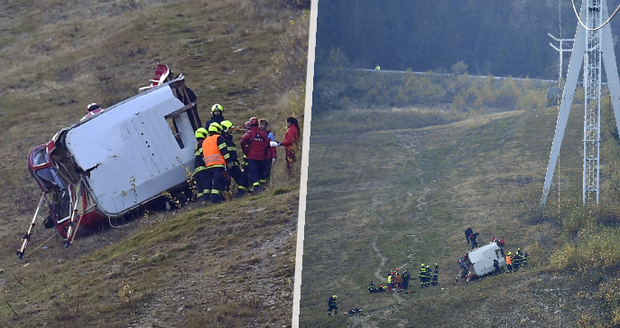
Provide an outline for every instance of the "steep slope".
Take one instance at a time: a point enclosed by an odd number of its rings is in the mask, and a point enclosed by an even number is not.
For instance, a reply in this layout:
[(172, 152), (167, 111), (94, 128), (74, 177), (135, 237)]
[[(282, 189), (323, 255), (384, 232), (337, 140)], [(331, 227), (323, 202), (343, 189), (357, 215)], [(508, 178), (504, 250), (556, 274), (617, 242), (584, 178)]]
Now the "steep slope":
[[(442, 327), (467, 327), (523, 325), (528, 327), (549, 326), (576, 326), (579, 316), (585, 313), (601, 314), (600, 303), (590, 303), (578, 293), (596, 288), (596, 282), (586, 282), (551, 271), (544, 261), (548, 261), (559, 227), (547, 221), (539, 222), (526, 215), (524, 200), (532, 195), (540, 197), (557, 111), (550, 108), (545, 110), (513, 111), (480, 116), (447, 125), (364, 133), (361, 125), (357, 134), (312, 134), (311, 141), (304, 251), (304, 269), (301, 303), (301, 327), (404, 327), (419, 326)], [(471, 249), (462, 232), (469, 226), (479, 233), (478, 244), (486, 244), (494, 236), (504, 238), (507, 252), (520, 247), (531, 254), (533, 265), (519, 272), (454, 284), (458, 271), (457, 258)], [(572, 115), (560, 162), (560, 177), (566, 194), (581, 187), (581, 157), (579, 153), (582, 116), (576, 107)], [(366, 287), (370, 281), (386, 283), (388, 272), (396, 268), (412, 271), (411, 294), (368, 294)], [(421, 263), (430, 264), (437, 262), (440, 269), (439, 286), (421, 289), (416, 275)], [(325, 312), (327, 297), (338, 294), (340, 314), (357, 307), (362, 308), (362, 314), (349, 317), (342, 315), (328, 317)], [(338, 116), (346, 122), (347, 112), (342, 110)], [(381, 114), (368, 110), (368, 117)]]
[(298, 181), (287, 177), (283, 161), (276, 162), (270, 187), (265, 193), (215, 206), (193, 203), (174, 212), (156, 213), (138, 213), (135, 217), (111, 222), (118, 229), (106, 229), (81, 236), (70, 249), (64, 249), (54, 231), (36, 227), (24, 262), (18, 262), (15, 253), (30, 222), (40, 191), (28, 171), (26, 158), (33, 147), (48, 141), (55, 132), (79, 120), (88, 103), (96, 102), (105, 107), (133, 95), (152, 78), (157, 61), (168, 64), (175, 74), (185, 73), (187, 84), (196, 93), (201, 117), (206, 122), (212, 103), (224, 105), (224, 116), (239, 125), (252, 116), (268, 118), (277, 139), (284, 137), (286, 116), (296, 116), (303, 122), (303, 83), (305, 79), (309, 13), (295, 1), (263, 0), (224, 0), (120, 1), (8, 1), (0, 4), (0, 64), (4, 72), (0, 87), (0, 151), (4, 155), (0, 167), (0, 188), (4, 197), (0, 205), (0, 242), (4, 251), (0, 259), (0, 286), (4, 300), (0, 312), (0, 327), (31, 327), (68, 325), (113, 327), (204, 326), (241, 327), (290, 325), (298, 187)]

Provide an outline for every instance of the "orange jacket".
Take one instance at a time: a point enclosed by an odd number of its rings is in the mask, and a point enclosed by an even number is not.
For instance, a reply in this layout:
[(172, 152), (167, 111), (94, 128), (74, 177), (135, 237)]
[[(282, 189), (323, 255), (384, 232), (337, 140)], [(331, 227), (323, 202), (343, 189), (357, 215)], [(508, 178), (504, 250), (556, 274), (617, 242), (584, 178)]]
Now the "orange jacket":
[(209, 136), (204, 140), (202, 145), (205, 164), (206, 168), (215, 167), (223, 167), (227, 164), (225, 160), (221, 153), (221, 151), (218, 145), (218, 138), (221, 136), (218, 134), (214, 134)]
[(506, 256), (506, 264), (508, 265), (512, 265), (512, 260), (510, 256)]

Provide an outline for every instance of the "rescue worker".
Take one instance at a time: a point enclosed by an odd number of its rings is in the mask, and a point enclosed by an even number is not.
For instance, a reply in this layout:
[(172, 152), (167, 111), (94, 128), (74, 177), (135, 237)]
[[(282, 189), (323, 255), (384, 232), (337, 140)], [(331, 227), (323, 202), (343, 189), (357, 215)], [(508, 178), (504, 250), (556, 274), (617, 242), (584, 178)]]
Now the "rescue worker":
[(80, 119), (80, 121), (82, 121), (86, 120), (86, 119), (96, 115), (103, 111), (103, 109), (96, 103), (90, 103), (87, 107), (87, 114)]
[(195, 155), (194, 168), (194, 179), (196, 191), (196, 198), (205, 201), (209, 201), (210, 192), (210, 188), (208, 189), (206, 188), (207, 184), (207, 178), (206, 169), (203, 152), (202, 144), (204, 140), (208, 135), (208, 131), (204, 128), (201, 127), (196, 130), (195, 135), (197, 142), (194, 151)]
[(525, 251), (522, 262), (522, 266), (525, 267), (528, 265), (529, 254), (526, 252)]
[(498, 260), (494, 258), (493, 263), (494, 268), (493, 275), (496, 275), (500, 273), (500, 269)]
[(213, 122), (220, 123), (225, 119), (223, 116), (223, 106), (217, 103), (211, 107), (211, 111), (212, 117), (205, 124), (205, 128), (209, 129), (208, 128)]
[(263, 176), (264, 171), (263, 166), (265, 160), (267, 156), (267, 152), (270, 145), (268, 137), (258, 126), (258, 120), (256, 117), (252, 117), (249, 122), (251, 129), (242, 137), (240, 142), (243, 152), (247, 156), (250, 184), (254, 191), (258, 193), (261, 189), (260, 181)]
[(329, 308), (328, 311), (328, 316), (332, 316), (331, 315), (332, 308), (334, 310), (334, 314), (337, 315), (338, 311), (337, 302), (337, 295), (334, 295), (329, 298), (328, 303)]
[(431, 282), (432, 272), (430, 266), (431, 265), (426, 265), (426, 274), (425, 287), (430, 287)]
[(393, 279), (394, 281), (394, 285), (397, 292), (401, 292), (400, 291), (402, 288), (402, 276), (397, 272), (396, 272)]
[(270, 146), (267, 152), (267, 157), (264, 163), (264, 175), (265, 179), (260, 181), (262, 185), (263, 184), (268, 182), (266, 181), (269, 180), (271, 171), (272, 164), (275, 162), (277, 155), (277, 150), (275, 146), (279, 144), (275, 139), (274, 135), (268, 128), (269, 122), (263, 118), (259, 120), (259, 128), (266, 134), (270, 141)]
[(247, 177), (241, 169), (241, 164), (239, 163), (238, 156), (235, 144), (230, 130), (233, 126), (232, 122), (228, 120), (224, 120), (221, 122), (222, 130), (221, 134), (226, 140), (227, 147), (230, 158), (227, 165), (227, 171), (232, 178), (234, 179), (238, 186), (236, 196), (241, 197), (245, 195), (249, 186)]
[(506, 263), (506, 272), (512, 272), (512, 259), (511, 257), (512, 253), (510, 252), (509, 251), (505, 259)]
[(296, 155), (297, 145), (299, 141), (300, 137), (300, 128), (297, 119), (293, 117), (288, 117), (286, 120), (287, 130), (285, 134), (284, 140), (279, 145), (285, 146), (286, 164), (287, 170), (289, 177), (293, 177), (294, 173), (294, 164), (296, 161)]
[(524, 265), (523, 264), (524, 258), (521, 248), (517, 248), (517, 251), (515, 252), (515, 256), (513, 265), (516, 271), (517, 270)]
[(427, 275), (426, 268), (424, 264), (421, 264), (420, 270), (419, 271), (419, 275), (421, 287), (422, 289), (425, 285)]
[(438, 283), (438, 275), (439, 271), (438, 264), (436, 263), (434, 263), (434, 269), (432, 277), (432, 281), (431, 284), (433, 285), (437, 285)]
[(516, 271), (520, 268), (522, 259), (522, 254), (520, 249), (519, 247), (513, 256), (513, 270)]
[(405, 269), (402, 276), (403, 280), (403, 289), (406, 290), (408, 289), (408, 285), (410, 278), (410, 271), (409, 273), (408, 269)]
[(465, 230), (464, 234), (465, 232), (466, 241), (467, 239), (467, 244), (471, 243), (470, 242), (470, 238), (469, 238), (473, 233), (473, 231), (471, 227), (469, 227)]
[(388, 286), (387, 285), (387, 290), (388, 292), (392, 292), (393, 286), (393, 272), (390, 272), (390, 273), (387, 278)]
[(472, 244), (472, 249), (474, 249), (479, 246), (478, 245), (476, 239), (479, 234), (480, 233), (474, 233), (470, 235), (470, 240)]
[(368, 286), (368, 289), (369, 293), (375, 293), (377, 292), (377, 288), (374, 285), (372, 280)]
[(202, 146), (207, 175), (207, 181), (206, 188), (210, 189), (210, 201), (213, 203), (219, 203), (221, 200), (223, 190), (225, 186), (225, 182), (224, 171), (227, 163), (226, 160), (230, 158), (225, 138), (220, 135), (221, 131), (221, 127), (219, 123), (212, 123), (208, 129), (208, 136), (203, 142)]

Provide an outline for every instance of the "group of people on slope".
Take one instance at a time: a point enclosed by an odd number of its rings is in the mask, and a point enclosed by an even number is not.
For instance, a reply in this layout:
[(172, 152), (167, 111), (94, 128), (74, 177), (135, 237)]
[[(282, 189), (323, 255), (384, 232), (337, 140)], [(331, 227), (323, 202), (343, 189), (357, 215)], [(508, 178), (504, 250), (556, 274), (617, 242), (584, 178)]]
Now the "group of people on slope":
[[(514, 271), (518, 271), (519, 267), (524, 267), (528, 265), (529, 255), (527, 252), (523, 253), (518, 247), (514, 254), (509, 251), (505, 258), (506, 264), (506, 269), (505, 273), (509, 273)], [(501, 272), (497, 264), (496, 268), (496, 274)], [(495, 262), (494, 265), (495, 267)]]
[(429, 265), (422, 264), (419, 271), (420, 287), (422, 288), (426, 287), (438, 285), (438, 277), (439, 271), (438, 264), (434, 262), (434, 267), (433, 271)]
[(471, 241), (472, 250), (479, 246), (476, 239), (479, 234), (480, 233), (474, 233), (471, 227), (468, 227), (465, 231), (465, 235), (468, 245)]
[[(530, 256), (527, 252), (523, 253), (519, 247), (515, 253), (509, 252), (505, 255), (504, 252), (504, 248), (505, 244), (503, 239), (493, 236), (491, 242), (492, 243), (496, 243), (501, 249), (501, 254), (505, 259), (506, 266), (505, 270), (499, 266), (499, 261), (495, 260), (493, 264), (494, 268), (493, 275), (496, 275), (500, 273), (507, 273), (516, 271), (521, 267), (526, 267)], [(468, 227), (465, 231), (465, 236), (468, 244), (472, 241), (472, 250), (478, 246), (476, 238), (480, 233), (473, 233), (472, 227)], [(458, 258), (458, 262), (461, 267), (460, 277), (464, 279), (467, 275), (467, 265), (466, 265), (468, 254), (466, 254)]]
[(274, 135), (268, 128), (269, 124), (266, 119), (251, 118), (244, 125), (244, 134), (239, 141), (243, 156), (242, 160), (238, 158), (237, 150), (232, 133), (236, 128), (230, 120), (226, 120), (223, 115), (223, 106), (215, 103), (211, 108), (212, 118), (205, 123), (205, 127), (197, 129), (195, 133), (196, 138), (194, 179), (197, 192), (197, 198), (214, 203), (218, 203), (225, 199), (222, 194), (230, 185), (231, 177), (238, 185), (236, 194), (239, 198), (249, 192), (257, 193), (263, 189), (271, 175), (271, 167), (277, 156), (276, 146), (285, 146), (287, 169), (289, 176), (293, 176), (293, 165), (296, 160), (295, 148), (300, 138), (300, 130), (297, 120), (292, 117), (287, 118), (287, 129), (284, 141), (277, 142)]
[(372, 280), (368, 286), (369, 293), (375, 293), (388, 292), (390, 293), (395, 291), (398, 293), (404, 290), (408, 289), (409, 282), (411, 277), (408, 269), (404, 269), (402, 276), (397, 267), (396, 270), (391, 270), (391, 271), (387, 278), (387, 285), (380, 283), (377, 287)]

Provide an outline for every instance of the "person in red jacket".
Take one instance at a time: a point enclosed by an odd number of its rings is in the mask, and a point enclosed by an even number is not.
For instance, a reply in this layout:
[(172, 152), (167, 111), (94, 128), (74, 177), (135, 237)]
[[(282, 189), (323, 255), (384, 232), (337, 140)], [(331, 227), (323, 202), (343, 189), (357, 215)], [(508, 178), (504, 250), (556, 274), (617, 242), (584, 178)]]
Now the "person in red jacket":
[(296, 150), (298, 149), (297, 145), (300, 138), (300, 130), (299, 125), (297, 119), (290, 117), (286, 118), (287, 129), (284, 140), (279, 144), (285, 146), (287, 170), (290, 178), (293, 176), (293, 170), (294, 164), (296, 160)]
[(264, 162), (267, 158), (267, 154), (270, 143), (267, 134), (260, 130), (258, 120), (256, 117), (252, 117), (249, 122), (250, 124), (250, 129), (241, 139), (240, 144), (243, 152), (247, 158), (249, 174), (249, 181), (255, 193), (261, 191), (260, 180), (264, 178)]

